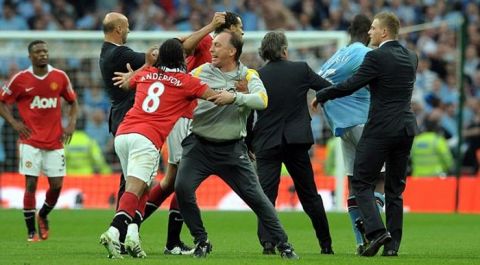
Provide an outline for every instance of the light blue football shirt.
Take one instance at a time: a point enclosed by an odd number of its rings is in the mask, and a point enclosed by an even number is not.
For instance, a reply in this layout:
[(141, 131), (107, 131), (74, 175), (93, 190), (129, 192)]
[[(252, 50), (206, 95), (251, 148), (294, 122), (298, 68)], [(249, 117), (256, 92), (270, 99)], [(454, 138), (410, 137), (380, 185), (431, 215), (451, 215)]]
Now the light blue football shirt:
[[(365, 124), (368, 117), (370, 102), (370, 92), (365, 87), (348, 96), (327, 101), (323, 106), (327, 120), (335, 136), (342, 136), (344, 129), (361, 124)], [(337, 84), (351, 77), (360, 67), (367, 52), (372, 49), (359, 42), (355, 42), (339, 50), (328, 60), (323, 64), (318, 74), (333, 84)]]

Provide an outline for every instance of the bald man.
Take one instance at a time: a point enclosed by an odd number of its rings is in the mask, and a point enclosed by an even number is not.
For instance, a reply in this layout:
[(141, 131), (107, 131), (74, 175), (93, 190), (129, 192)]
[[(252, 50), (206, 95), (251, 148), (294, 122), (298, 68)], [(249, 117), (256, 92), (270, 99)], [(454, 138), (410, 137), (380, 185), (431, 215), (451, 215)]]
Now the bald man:
[[(111, 106), (109, 120), (109, 131), (115, 136), (118, 127), (128, 110), (133, 106), (135, 90), (123, 90), (113, 85), (112, 78), (115, 72), (128, 72), (126, 66), (128, 62), (134, 70), (143, 66), (145, 62), (145, 53), (136, 52), (125, 45), (129, 31), (129, 23), (127, 17), (119, 13), (112, 12), (107, 14), (103, 21), (104, 41), (100, 55), (99, 64), (106, 91), (111, 101)], [(120, 186), (117, 198), (121, 197), (125, 188), (125, 183), (124, 176), (120, 175)], [(126, 231), (120, 231), (120, 240), (123, 245)], [(142, 217), (138, 214), (134, 217), (140, 222)]]

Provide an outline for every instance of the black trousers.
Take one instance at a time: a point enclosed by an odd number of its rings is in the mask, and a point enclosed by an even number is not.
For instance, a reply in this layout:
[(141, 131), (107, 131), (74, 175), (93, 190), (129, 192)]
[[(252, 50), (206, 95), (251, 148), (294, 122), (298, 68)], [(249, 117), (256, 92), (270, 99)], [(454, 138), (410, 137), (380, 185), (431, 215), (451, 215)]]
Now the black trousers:
[[(309, 144), (283, 144), (274, 148), (262, 151), (256, 152), (257, 171), (262, 188), (272, 204), (275, 205), (279, 187), (282, 162), (284, 163), (293, 180), (296, 192), (305, 211), (310, 218), (321, 247), (331, 247), (332, 242), (329, 230), (329, 226), (321, 196), (318, 194), (314, 179), (313, 171), (308, 151), (312, 145)], [(265, 228), (263, 224), (259, 221), (258, 226), (258, 236), (261, 244), (272, 240), (271, 236)]]
[(199, 185), (210, 175), (217, 175), (230, 186), (235, 193), (252, 209), (270, 234), (272, 235), (273, 243), (277, 244), (289, 241), (287, 236), (279, 220), (275, 209), (263, 192), (252, 164), (248, 156), (246, 144), (241, 140), (222, 144), (205, 141), (192, 134), (191, 134), (182, 143), (183, 148), (182, 161), (179, 166), (175, 183), (175, 190), (181, 213), (187, 226), (196, 243), (203, 241), (207, 239), (207, 233), (202, 222), (199, 208), (196, 202), (195, 192)]
[(402, 237), (403, 221), (403, 199), (402, 195), (405, 189), (406, 183), (406, 173), (409, 156), (413, 140), (413, 136), (402, 136), (400, 137), (372, 138), (361, 138), (358, 144), (354, 166), (354, 175), (352, 181), (352, 185), (355, 191), (356, 199), (364, 221), (367, 237), (372, 237), (376, 232), (385, 231), (385, 227), (380, 214), (375, 202), (374, 191), (377, 178), (384, 162), (386, 166), (385, 183), (386, 218), (387, 230), (391, 233), (393, 241), (386, 245), (386, 249), (392, 249), (398, 251)]

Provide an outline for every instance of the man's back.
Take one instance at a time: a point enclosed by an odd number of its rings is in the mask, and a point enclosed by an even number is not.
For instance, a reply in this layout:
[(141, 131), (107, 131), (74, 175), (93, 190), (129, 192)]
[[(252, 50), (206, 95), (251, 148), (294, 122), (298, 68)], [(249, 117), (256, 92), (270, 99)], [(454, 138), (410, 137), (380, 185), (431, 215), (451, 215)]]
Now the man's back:
[(313, 139), (310, 122), (311, 118), (309, 113), (306, 99), (307, 93), (310, 88), (317, 90), (330, 84), (321, 78), (304, 62), (293, 62), (285, 60), (270, 62), (259, 70), (260, 77), (264, 83), (269, 99), (268, 107), (264, 110), (257, 110), (258, 119), (254, 129), (253, 145), (255, 150), (270, 148), (281, 144), (282, 138), (286, 139), (287, 143), (313, 143)]
[(128, 110), (133, 106), (135, 92), (131, 90), (127, 91), (114, 86), (112, 79), (114, 75), (114, 72), (127, 72), (126, 64), (130, 63), (131, 67), (135, 70), (141, 67), (145, 61), (145, 55), (142, 53), (138, 53), (125, 46), (121, 46), (108, 42), (104, 42), (100, 55), (99, 64), (106, 90), (112, 104), (112, 110), (110, 116), (109, 123), (111, 132), (115, 133), (119, 124)]
[(154, 67), (146, 67), (136, 74), (132, 79), (130, 86), (136, 87), (135, 104), (127, 113), (124, 120), (119, 127), (117, 135), (131, 133), (138, 133), (143, 135), (149, 139), (160, 149), (169, 133), (176, 122), (194, 99), (201, 97), (208, 87), (204, 84), (201, 84), (200, 80), (176, 69), (159, 70)]
[(371, 62), (373, 66), (378, 68), (379, 76), (370, 82), (371, 104), (368, 121), (364, 133), (366, 137), (399, 136), (406, 135), (413, 136), (418, 131), (415, 116), (411, 110), (411, 99), (414, 86), (416, 69), (418, 60), (415, 54), (402, 46), (396, 41), (392, 41), (386, 43), (379, 48), (370, 52), (366, 58), (373, 59)]
[(369, 114), (362, 137), (380, 137), (413, 136), (418, 132), (415, 116), (411, 110), (411, 100), (415, 79), (415, 75), (418, 59), (415, 53), (401, 46), (398, 41), (389, 41), (380, 47), (367, 53), (363, 62), (356, 74), (347, 80), (330, 88), (317, 92), (317, 98), (318, 102), (324, 102), (324, 99), (333, 99), (349, 95), (360, 88), (366, 85), (370, 87), (371, 100)]
[[(337, 136), (342, 135), (343, 129), (357, 125), (366, 123), (370, 104), (370, 94), (366, 87), (357, 91), (351, 95), (327, 102), (323, 105), (324, 111), (333, 133)], [(363, 61), (365, 54), (372, 49), (367, 47), (363, 43), (359, 42), (355, 42), (339, 50), (329, 59), (323, 64), (319, 72), (322, 77), (334, 84), (340, 83), (354, 74), (358, 69)]]

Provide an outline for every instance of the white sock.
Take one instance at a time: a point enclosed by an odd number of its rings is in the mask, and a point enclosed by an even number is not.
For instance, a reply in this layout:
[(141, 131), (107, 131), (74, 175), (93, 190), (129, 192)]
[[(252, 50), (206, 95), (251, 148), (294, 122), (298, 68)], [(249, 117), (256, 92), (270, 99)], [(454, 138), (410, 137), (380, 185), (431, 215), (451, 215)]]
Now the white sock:
[(118, 229), (112, 226), (111, 225), (107, 231), (111, 235), (115, 238), (112, 238), (117, 241), (119, 241), (119, 238), (120, 234)]
[(132, 224), (129, 224), (127, 229), (127, 233), (126, 235), (135, 240), (138, 240), (139, 238), (139, 232), (138, 225), (134, 223), (130, 223)]

